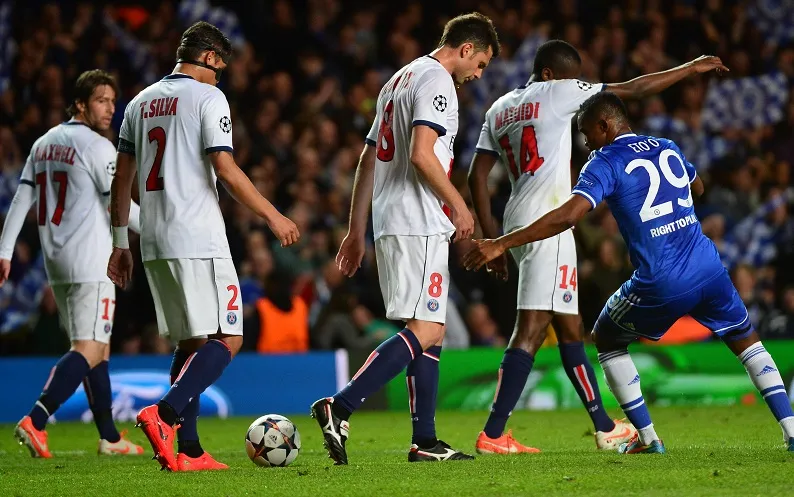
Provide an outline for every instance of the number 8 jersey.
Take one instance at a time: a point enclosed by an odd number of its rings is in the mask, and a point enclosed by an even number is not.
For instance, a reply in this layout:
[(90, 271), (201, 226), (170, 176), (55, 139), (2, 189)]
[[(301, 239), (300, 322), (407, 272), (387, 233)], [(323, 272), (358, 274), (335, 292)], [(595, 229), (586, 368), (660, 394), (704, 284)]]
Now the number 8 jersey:
[(504, 231), (508, 232), (532, 223), (548, 212), (560, 206), (569, 198), (571, 190), (571, 120), (583, 102), (591, 96), (601, 91), (604, 85), (575, 80), (553, 80), (542, 82), (531, 82), (512, 91), (499, 98), (487, 112), (476, 149), (477, 153), (482, 153), (498, 156), (505, 167), (513, 190), (504, 211)]
[(372, 208), (375, 240), (385, 235), (430, 236), (454, 231), (454, 227), (442, 208), (441, 202), (415, 169), (410, 159), (410, 144), (413, 126), (423, 125), (434, 129), (439, 134), (434, 146), (434, 152), (445, 172), (449, 175), (453, 157), (453, 146), (458, 127), (458, 103), (452, 78), (436, 58), (425, 56), (415, 60), (398, 71), (383, 87), (378, 98), (376, 118), (366, 139), (366, 143), (377, 148)]
[(201, 83), (186, 75), (177, 73), (169, 75), (140, 92), (127, 106), (120, 132), (119, 151), (135, 155), (138, 168), (138, 181), (140, 196), (141, 245), (142, 259), (148, 261), (159, 259), (192, 259), (231, 258), (224, 222), (218, 200), (217, 177), (207, 154), (220, 151), (232, 152), (232, 125), (228, 103), (222, 91), (211, 85)]
[(675, 143), (667, 139), (625, 134), (615, 139), (613, 143), (593, 152), (581, 172), (573, 193), (583, 196), (595, 207), (601, 200), (606, 200), (628, 246), (630, 258), (636, 270), (631, 278), (632, 288), (639, 294), (657, 297), (674, 297), (695, 289), (724, 272), (716, 246), (703, 233), (693, 207), (690, 185), (696, 178), (695, 168), (686, 159)]

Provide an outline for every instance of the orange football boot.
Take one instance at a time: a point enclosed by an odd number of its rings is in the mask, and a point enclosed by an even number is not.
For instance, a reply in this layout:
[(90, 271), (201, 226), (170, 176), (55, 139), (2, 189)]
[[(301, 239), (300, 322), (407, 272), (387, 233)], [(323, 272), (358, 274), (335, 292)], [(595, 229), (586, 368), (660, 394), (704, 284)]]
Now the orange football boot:
[(206, 450), (199, 458), (192, 458), (183, 453), (179, 453), (177, 456), (177, 471), (192, 471), (215, 470), (224, 470), (229, 468), (228, 465), (216, 461)]
[(30, 416), (24, 416), (15, 427), (15, 437), (21, 445), (27, 446), (33, 458), (53, 458), (49, 450), (47, 441), (48, 437), (46, 430), (37, 430), (34, 426)]
[(480, 432), (475, 445), (477, 453), (482, 454), (507, 454), (530, 453), (541, 453), (539, 449), (523, 445), (514, 439), (512, 435), (512, 430), (508, 430), (505, 434), (495, 439), (487, 436), (484, 431)]
[(161, 465), (162, 469), (173, 471), (178, 471), (177, 461), (174, 455), (174, 443), (176, 430), (178, 425), (173, 427), (164, 422), (160, 416), (157, 405), (151, 405), (144, 408), (138, 413), (136, 427), (140, 427), (148, 439), (153, 449), (154, 457)]

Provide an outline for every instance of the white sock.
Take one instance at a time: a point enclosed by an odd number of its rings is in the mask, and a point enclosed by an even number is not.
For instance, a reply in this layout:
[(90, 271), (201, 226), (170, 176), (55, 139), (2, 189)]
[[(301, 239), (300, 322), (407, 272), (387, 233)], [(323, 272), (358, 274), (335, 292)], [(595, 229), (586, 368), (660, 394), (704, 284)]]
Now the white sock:
[(639, 374), (627, 350), (599, 354), (598, 358), (604, 372), (606, 381), (610, 389), (615, 396), (628, 418), (637, 429), (641, 443), (646, 446), (659, 438), (656, 433), (642, 395)]
[(738, 357), (745, 368), (751, 380), (762, 396), (781, 426), (786, 440), (794, 436), (794, 414), (781, 376), (771, 356), (760, 341), (746, 348)]

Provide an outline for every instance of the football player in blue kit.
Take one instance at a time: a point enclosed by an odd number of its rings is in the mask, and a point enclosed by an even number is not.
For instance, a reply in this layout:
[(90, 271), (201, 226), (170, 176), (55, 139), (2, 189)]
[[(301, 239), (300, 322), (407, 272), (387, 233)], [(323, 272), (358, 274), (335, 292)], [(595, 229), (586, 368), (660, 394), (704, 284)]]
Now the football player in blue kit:
[(627, 244), (635, 273), (610, 298), (596, 322), (593, 336), (607, 383), (630, 421), (638, 430), (637, 437), (619, 447), (622, 453), (665, 453), (665, 447), (655, 431), (640, 388), (640, 377), (626, 347), (640, 337), (658, 341), (681, 316), (689, 315), (720, 337), (741, 362), (782, 428), (789, 451), (794, 451), (794, 415), (780, 372), (750, 323), (747, 311), (721, 262), (715, 244), (703, 234), (693, 207), (693, 197), (702, 195), (704, 186), (693, 165), (687, 161), (677, 145), (670, 140), (634, 134), (629, 125), (626, 109), (620, 98), (607, 91), (591, 97), (582, 104), (577, 119), (578, 129), (585, 135), (587, 148), (594, 150), (583, 169), (568, 201), (530, 225), (494, 240), (480, 240), (464, 259), (465, 268), (476, 270), (511, 248), (551, 237), (570, 228), (605, 199)]

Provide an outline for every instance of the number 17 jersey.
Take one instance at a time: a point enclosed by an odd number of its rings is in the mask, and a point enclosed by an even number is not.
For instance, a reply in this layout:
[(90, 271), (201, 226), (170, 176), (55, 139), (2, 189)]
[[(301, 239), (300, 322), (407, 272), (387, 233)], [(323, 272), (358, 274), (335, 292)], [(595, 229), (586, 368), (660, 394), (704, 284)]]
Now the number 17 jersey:
[(575, 80), (553, 80), (540, 82), (531, 82), (508, 93), (497, 100), (487, 112), (476, 148), (476, 152), (497, 156), (506, 168), (513, 189), (505, 209), (503, 224), (505, 233), (527, 225), (566, 202), (571, 192), (571, 120), (586, 99), (602, 90), (604, 85)]
[(231, 258), (224, 222), (218, 200), (217, 177), (207, 154), (220, 151), (232, 152), (232, 127), (228, 103), (222, 91), (211, 85), (201, 83), (186, 75), (177, 73), (169, 75), (140, 92), (127, 106), (120, 132), (119, 152), (135, 154), (138, 170), (138, 180), (140, 197), (141, 251), (143, 261), (162, 259), (194, 259)]

